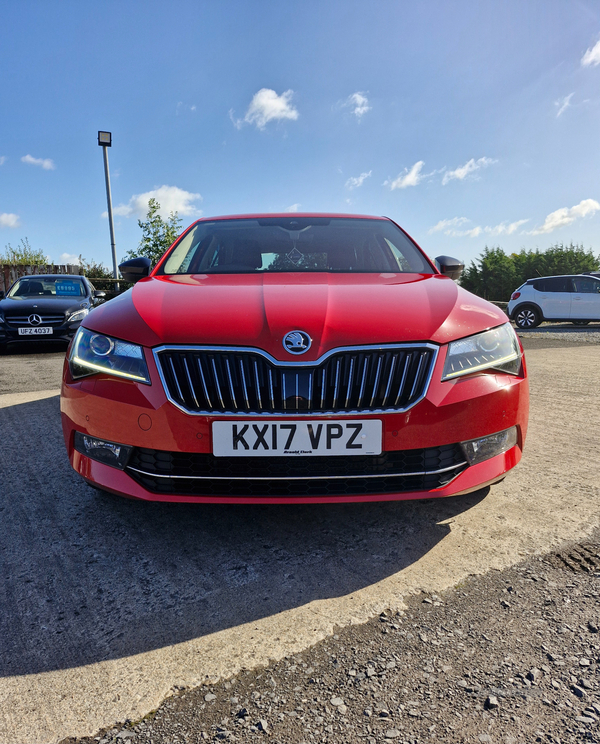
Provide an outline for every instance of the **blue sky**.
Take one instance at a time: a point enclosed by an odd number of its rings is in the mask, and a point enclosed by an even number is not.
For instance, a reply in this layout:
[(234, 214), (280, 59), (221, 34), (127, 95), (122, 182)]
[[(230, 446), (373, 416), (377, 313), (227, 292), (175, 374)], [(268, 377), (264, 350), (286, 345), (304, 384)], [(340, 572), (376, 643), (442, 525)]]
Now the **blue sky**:
[(101, 151), (96, 142), (98, 129), (113, 131), (113, 146), (109, 151), (118, 260), (138, 244), (148, 196), (156, 196), (166, 210), (177, 209), (185, 227), (198, 216), (290, 210), (347, 212), (390, 216), (404, 227), (430, 255), (449, 254), (470, 262), (489, 244), (511, 251), (577, 241), (600, 253), (600, 2), (579, 0), (474, 0), (403, 2), (242, 0), (85, 2), (24, 0), (4, 6), (0, 31), (0, 251), (24, 237), (56, 261), (79, 255), (112, 265)]

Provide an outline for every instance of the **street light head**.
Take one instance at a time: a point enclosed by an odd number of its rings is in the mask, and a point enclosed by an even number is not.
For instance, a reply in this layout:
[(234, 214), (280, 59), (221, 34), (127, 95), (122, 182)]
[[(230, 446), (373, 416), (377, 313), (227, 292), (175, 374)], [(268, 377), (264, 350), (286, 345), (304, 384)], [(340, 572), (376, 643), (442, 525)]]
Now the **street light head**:
[(98, 134), (98, 146), (106, 146), (110, 147), (112, 144), (112, 136), (111, 132), (99, 131)]

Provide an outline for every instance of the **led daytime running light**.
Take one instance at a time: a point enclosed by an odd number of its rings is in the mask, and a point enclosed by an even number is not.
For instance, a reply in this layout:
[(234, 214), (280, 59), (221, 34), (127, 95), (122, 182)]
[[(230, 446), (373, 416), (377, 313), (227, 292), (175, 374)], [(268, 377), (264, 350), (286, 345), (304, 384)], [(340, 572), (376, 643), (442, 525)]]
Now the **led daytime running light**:
[(89, 368), (95, 372), (100, 372), (147, 383), (148, 381), (145, 377), (139, 376), (118, 370), (108, 368), (101, 365), (95, 364), (87, 360), (82, 359), (79, 357), (73, 357), (71, 361), (83, 367)]

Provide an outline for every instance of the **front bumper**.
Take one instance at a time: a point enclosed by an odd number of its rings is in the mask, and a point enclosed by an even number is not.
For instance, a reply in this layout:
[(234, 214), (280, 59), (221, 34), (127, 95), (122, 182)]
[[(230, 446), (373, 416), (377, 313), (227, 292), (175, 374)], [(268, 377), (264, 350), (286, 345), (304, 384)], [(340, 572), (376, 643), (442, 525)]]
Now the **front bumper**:
[(82, 321), (74, 321), (76, 322), (63, 324), (59, 326), (52, 326), (52, 334), (28, 335), (23, 335), (19, 334), (18, 328), (14, 328), (6, 324), (0, 324), (0, 345), (20, 343), (28, 344), (52, 341), (64, 342), (68, 343), (73, 337), (80, 325)]
[[(212, 417), (187, 415), (167, 400), (151, 353), (145, 352), (152, 384), (145, 385), (99, 374), (76, 382), (65, 365), (61, 403), (64, 436), (72, 466), (90, 484), (123, 496), (151, 501), (215, 503), (293, 503), (383, 501), (452, 496), (473, 491), (502, 479), (520, 460), (526, 433), (529, 401), (524, 362), (521, 376), (490, 372), (441, 383), (441, 376), (445, 354), (439, 354), (426, 397), (407, 412), (352, 416), (356, 419), (378, 417), (383, 423), (383, 454), (405, 453), (411, 458), (417, 451), (452, 447), (459, 443), (517, 426), (517, 444), (506, 452), (476, 465), (468, 466), (451, 460), (447, 478), (389, 479), (384, 492), (379, 484), (371, 488), (364, 478), (359, 488), (345, 488), (327, 478), (294, 479), (293, 487), (280, 489), (281, 480), (264, 481), (263, 489), (257, 476), (253, 489), (233, 478), (227, 484), (202, 476), (202, 463), (211, 469), (212, 453)], [(74, 431), (135, 447), (136, 458), (145, 453), (189, 453), (194, 465), (186, 478), (178, 478), (148, 477), (147, 468), (120, 470), (92, 459), (74, 450)], [(243, 422), (262, 421), (259, 416), (249, 416)], [(248, 466), (248, 482), (257, 463)], [(292, 422), (300, 417), (289, 416), (280, 418)]]

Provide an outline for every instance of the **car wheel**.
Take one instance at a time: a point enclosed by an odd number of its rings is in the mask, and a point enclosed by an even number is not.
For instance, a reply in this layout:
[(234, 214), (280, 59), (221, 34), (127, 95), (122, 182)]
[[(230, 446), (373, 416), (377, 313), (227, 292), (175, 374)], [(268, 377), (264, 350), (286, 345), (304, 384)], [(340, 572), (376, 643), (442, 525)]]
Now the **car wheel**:
[(7, 345), (5, 344), (0, 344), (0, 355), (5, 354), (7, 349)]
[(515, 323), (518, 328), (525, 329), (533, 328), (539, 325), (541, 321), (541, 317), (538, 311), (532, 307), (526, 306), (518, 310), (514, 317)]
[(581, 320), (575, 320), (571, 322), (575, 325), (582, 326), (588, 325), (590, 322), (591, 321)]

